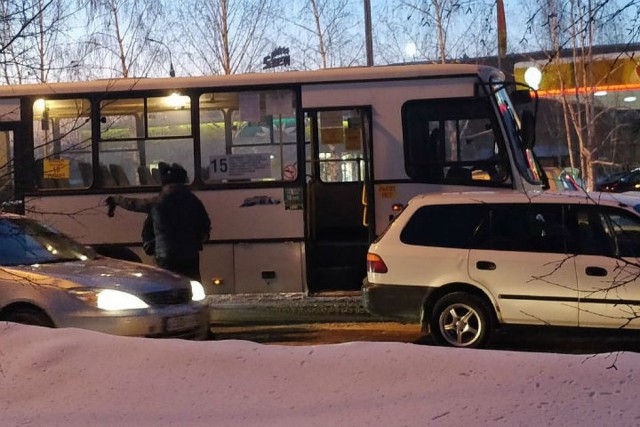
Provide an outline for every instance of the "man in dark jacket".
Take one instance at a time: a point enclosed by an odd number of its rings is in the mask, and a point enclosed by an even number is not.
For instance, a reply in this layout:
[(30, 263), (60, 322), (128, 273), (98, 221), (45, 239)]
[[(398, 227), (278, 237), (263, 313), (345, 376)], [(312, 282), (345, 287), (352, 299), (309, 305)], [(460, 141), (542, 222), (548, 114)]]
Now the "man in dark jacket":
[(144, 199), (116, 196), (107, 201), (128, 210), (149, 213), (153, 234), (149, 225), (143, 231), (143, 244), (152, 247), (156, 262), (158, 266), (200, 281), (199, 260), (199, 253), (203, 248), (202, 244), (209, 239), (211, 223), (208, 215), (202, 203), (189, 189), (185, 184), (187, 180), (187, 171), (176, 163), (170, 165), (161, 162), (159, 166), (162, 186), (161, 192), (157, 197)]

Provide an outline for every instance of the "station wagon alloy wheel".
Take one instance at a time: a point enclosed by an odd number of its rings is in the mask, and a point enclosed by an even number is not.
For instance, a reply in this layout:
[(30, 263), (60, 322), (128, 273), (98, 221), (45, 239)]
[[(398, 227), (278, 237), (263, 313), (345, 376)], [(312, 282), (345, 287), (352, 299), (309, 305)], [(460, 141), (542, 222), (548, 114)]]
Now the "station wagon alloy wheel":
[(482, 325), (478, 319), (478, 314), (469, 306), (462, 304), (449, 306), (446, 311), (441, 314), (439, 322), (441, 331), (445, 339), (454, 345), (462, 346), (473, 343), (482, 332)]
[(490, 330), (490, 319), (482, 301), (475, 296), (462, 293), (453, 293), (442, 298), (434, 307), (431, 323), (431, 330), (436, 340), (440, 343), (456, 347), (471, 347), (475, 348), (482, 347), (488, 339)]

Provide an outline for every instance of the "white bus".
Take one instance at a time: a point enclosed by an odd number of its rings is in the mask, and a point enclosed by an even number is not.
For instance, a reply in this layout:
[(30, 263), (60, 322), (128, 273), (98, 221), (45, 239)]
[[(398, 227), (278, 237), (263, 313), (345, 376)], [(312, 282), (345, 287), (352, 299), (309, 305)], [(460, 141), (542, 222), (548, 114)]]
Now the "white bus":
[(145, 215), (117, 209), (113, 218), (106, 215), (105, 198), (115, 194), (146, 197), (159, 193), (157, 173), (158, 162), (178, 163), (188, 170), (191, 190), (204, 202), (212, 221), (211, 237), (200, 256), (203, 282), (209, 294), (300, 292), (313, 294), (328, 291), (359, 290), (365, 274), (367, 245), (388, 225), (394, 205), (402, 205), (415, 193), (493, 189), (537, 190), (544, 187), (540, 170), (502, 80), (502, 74), (493, 68), (471, 65), (402, 65), (223, 76), (109, 80), (0, 87), (0, 191), (7, 206), (14, 200), (26, 215), (44, 220), (88, 245), (95, 245), (104, 251), (128, 247), (146, 262), (153, 262), (142, 251), (140, 233)]

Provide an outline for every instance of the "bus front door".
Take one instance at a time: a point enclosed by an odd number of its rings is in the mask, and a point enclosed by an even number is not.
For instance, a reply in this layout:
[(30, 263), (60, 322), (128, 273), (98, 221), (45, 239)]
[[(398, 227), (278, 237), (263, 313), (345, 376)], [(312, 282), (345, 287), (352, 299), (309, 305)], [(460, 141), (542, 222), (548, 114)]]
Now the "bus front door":
[(371, 167), (370, 108), (354, 108), (334, 110), (305, 110), (306, 135), (307, 181), (306, 204), (306, 240), (307, 286), (310, 293), (333, 291), (358, 291), (366, 274), (366, 253), (374, 231), (371, 178)]

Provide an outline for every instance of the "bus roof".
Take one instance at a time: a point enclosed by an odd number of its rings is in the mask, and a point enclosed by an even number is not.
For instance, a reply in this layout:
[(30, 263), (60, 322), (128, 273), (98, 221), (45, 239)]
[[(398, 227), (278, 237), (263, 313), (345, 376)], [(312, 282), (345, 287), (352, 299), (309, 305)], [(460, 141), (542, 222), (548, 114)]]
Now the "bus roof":
[(214, 87), (218, 88), (244, 86), (327, 83), (338, 82), (405, 79), (454, 76), (478, 76), (485, 81), (491, 76), (503, 76), (494, 68), (482, 65), (460, 64), (403, 64), (382, 66), (337, 68), (308, 71), (289, 71), (266, 73), (254, 73), (212, 76), (154, 78), (118, 78), (79, 82), (29, 84), (0, 86), (0, 98), (23, 96), (42, 96), (58, 94), (74, 94), (100, 92), (124, 92), (163, 89), (172, 90), (181, 89)]

